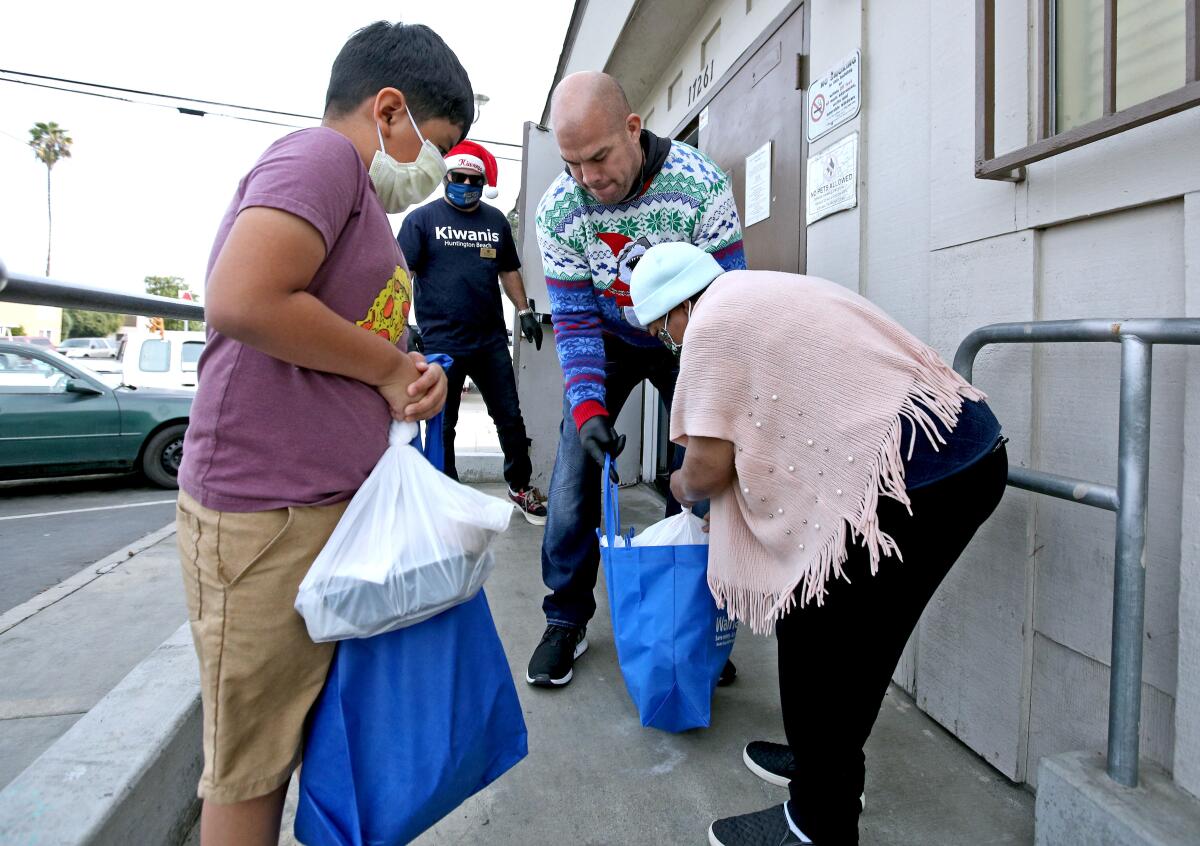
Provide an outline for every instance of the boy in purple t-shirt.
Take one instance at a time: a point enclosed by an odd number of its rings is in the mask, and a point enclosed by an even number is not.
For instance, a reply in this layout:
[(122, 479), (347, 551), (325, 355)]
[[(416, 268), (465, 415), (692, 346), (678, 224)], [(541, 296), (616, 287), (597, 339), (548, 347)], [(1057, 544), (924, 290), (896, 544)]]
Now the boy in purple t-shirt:
[(208, 335), (179, 478), (178, 538), (191, 627), (200, 665), (203, 712), (202, 845), (276, 843), (286, 785), (301, 756), (304, 719), (324, 683), (334, 644), (313, 644), (293, 606), (299, 584), (351, 498), (386, 449), (389, 421), (427, 419), (443, 408), (446, 392), (445, 373), (404, 349), (412, 291), (408, 271), (386, 216), (429, 196), (444, 175), (443, 154), (465, 137), (473, 115), (473, 88), (455, 54), (425, 26), (378, 22), (359, 31), (344, 45), (333, 66), (322, 126), (293, 133), (272, 144), (241, 182), (216, 236), (205, 285)]

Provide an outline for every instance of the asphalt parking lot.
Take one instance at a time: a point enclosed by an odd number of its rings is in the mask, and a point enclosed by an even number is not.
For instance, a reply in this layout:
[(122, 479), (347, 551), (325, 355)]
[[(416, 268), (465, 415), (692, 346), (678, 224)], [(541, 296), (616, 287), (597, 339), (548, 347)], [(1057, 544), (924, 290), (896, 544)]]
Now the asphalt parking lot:
[(126, 475), (14, 482), (0, 482), (0, 613), (8, 610), (137, 539), (173, 520), (175, 492), (153, 486), (140, 475)]

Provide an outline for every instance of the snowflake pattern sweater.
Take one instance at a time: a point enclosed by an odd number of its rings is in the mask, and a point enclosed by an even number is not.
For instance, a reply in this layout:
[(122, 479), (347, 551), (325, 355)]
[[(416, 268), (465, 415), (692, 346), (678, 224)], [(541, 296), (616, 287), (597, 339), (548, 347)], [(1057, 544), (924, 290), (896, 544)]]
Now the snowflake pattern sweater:
[(636, 346), (655, 347), (660, 341), (625, 321), (621, 307), (630, 305), (628, 261), (660, 242), (687, 241), (708, 251), (727, 270), (746, 269), (741, 226), (728, 176), (701, 151), (674, 141), (664, 163), (640, 193), (628, 202), (614, 205), (599, 204), (567, 173), (560, 174), (546, 191), (537, 209), (536, 232), (543, 260), (558, 353), (570, 406), (577, 428), (593, 416), (605, 415), (605, 336)]

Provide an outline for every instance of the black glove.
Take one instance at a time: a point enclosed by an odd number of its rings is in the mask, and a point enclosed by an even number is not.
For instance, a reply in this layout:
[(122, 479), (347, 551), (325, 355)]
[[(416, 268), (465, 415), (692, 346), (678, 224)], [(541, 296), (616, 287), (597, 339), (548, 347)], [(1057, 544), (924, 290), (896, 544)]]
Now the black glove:
[(425, 350), (423, 338), (417, 326), (413, 324), (409, 324), (408, 328), (409, 332), (408, 352), (416, 352), (424, 354)]
[(579, 437), (584, 450), (591, 458), (603, 466), (606, 456), (611, 456), (614, 460), (611, 475), (613, 481), (618, 482), (615, 460), (625, 447), (626, 439), (625, 435), (617, 435), (607, 415), (596, 415), (585, 421), (579, 430)]
[(521, 330), (522, 334), (527, 341), (534, 344), (536, 349), (540, 350), (543, 339), (543, 329), (536, 313), (531, 312), (520, 315)]

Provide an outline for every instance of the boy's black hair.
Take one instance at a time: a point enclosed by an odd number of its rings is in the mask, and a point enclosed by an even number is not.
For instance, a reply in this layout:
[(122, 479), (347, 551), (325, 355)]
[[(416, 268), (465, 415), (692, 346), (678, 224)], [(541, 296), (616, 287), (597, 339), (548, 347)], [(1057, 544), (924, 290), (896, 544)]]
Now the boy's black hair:
[(455, 54), (437, 34), (427, 26), (378, 21), (359, 30), (346, 42), (334, 62), (326, 98), (325, 115), (334, 118), (344, 116), (384, 88), (393, 87), (403, 92), (414, 120), (418, 122), (436, 118), (444, 118), (462, 127), (462, 137), (466, 137), (474, 117), (474, 94), (468, 75)]

